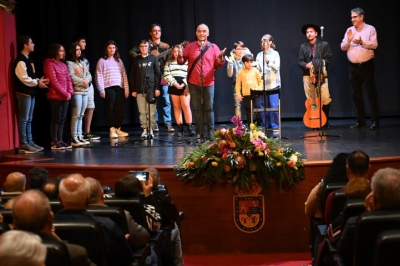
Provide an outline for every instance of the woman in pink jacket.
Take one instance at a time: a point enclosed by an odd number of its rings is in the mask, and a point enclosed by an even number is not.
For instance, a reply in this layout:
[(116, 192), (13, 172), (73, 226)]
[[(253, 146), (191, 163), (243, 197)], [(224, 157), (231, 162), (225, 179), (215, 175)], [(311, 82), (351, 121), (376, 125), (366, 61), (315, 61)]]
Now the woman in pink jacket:
[(50, 84), (48, 87), (47, 98), (49, 100), (51, 109), (51, 123), (50, 127), (52, 140), (51, 145), (51, 150), (61, 150), (73, 148), (73, 147), (63, 141), (63, 130), (68, 108), (69, 102), (74, 91), (71, 79), (66, 64), (64, 63), (65, 55), (65, 50), (63, 46), (59, 44), (52, 44), (49, 49), (47, 57), (44, 61), (44, 70), (45, 76), (49, 78)]

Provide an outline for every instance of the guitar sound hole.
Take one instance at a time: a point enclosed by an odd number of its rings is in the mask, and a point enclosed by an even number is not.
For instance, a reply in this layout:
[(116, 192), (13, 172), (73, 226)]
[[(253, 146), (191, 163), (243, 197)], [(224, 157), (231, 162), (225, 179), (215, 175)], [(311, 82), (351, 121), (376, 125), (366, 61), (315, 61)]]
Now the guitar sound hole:
[(316, 110), (317, 109), (317, 105), (316, 104), (312, 104), (311, 107), (311, 109)]

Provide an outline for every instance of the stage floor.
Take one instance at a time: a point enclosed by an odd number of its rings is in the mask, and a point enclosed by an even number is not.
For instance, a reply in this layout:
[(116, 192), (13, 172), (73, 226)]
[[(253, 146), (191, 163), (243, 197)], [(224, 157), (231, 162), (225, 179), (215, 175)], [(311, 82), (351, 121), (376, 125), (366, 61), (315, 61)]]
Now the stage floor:
[[(94, 141), (89, 145), (62, 151), (54, 151), (47, 149), (37, 154), (29, 155), (19, 155), (20, 159), (27, 160), (44, 160), (48, 163), (54, 163), (84, 165), (156, 165), (175, 166), (181, 157), (196, 145), (195, 139), (191, 139), (174, 137), (174, 133), (166, 133), (164, 127), (160, 127), (160, 132), (155, 134), (156, 139), (140, 141), (141, 129), (137, 127), (123, 128), (130, 133), (130, 138), (108, 139), (108, 131), (99, 131), (95, 133), (102, 136), (100, 140)], [(356, 130), (350, 130), (349, 127), (354, 123), (354, 119), (334, 119), (330, 120), (331, 128), (320, 131), (314, 131), (305, 127), (302, 121), (282, 121), (282, 140), (276, 139), (283, 145), (288, 144), (301, 153), (303, 158), (309, 161), (332, 160), (339, 152), (350, 152), (360, 148), (372, 157), (400, 156), (400, 118), (382, 118), (380, 129), (373, 131), (368, 129)], [(216, 124), (220, 128), (223, 124)], [(315, 136), (303, 139), (306, 136)]]

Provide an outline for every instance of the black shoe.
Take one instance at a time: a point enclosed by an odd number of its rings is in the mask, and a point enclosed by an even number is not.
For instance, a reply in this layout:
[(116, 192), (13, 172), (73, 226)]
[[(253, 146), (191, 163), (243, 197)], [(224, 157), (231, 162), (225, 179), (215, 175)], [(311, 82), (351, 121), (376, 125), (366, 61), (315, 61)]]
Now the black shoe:
[(356, 129), (362, 129), (366, 128), (366, 124), (357, 123), (354, 125), (349, 127), (351, 128), (349, 129), (353, 129), (351, 130)]
[(379, 122), (373, 122), (369, 129), (371, 130), (375, 130), (379, 128)]

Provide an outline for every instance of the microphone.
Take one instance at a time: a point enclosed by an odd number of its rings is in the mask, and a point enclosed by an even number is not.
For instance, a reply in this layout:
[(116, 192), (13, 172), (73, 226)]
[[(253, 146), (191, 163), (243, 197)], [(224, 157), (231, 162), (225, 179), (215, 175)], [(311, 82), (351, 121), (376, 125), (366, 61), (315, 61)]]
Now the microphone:
[(202, 50), (204, 46), (205, 42), (203, 41), (201, 41), (200, 50)]
[(321, 31), (321, 37), (323, 37), (323, 34), (324, 26), (322, 26), (320, 27)]

